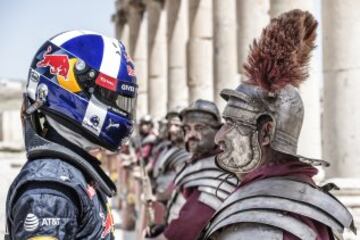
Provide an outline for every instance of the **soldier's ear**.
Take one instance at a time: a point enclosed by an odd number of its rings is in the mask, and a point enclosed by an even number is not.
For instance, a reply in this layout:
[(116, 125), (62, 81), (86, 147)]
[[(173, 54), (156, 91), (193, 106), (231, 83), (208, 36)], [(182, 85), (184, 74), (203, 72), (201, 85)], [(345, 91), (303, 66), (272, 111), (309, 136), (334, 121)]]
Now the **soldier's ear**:
[(260, 128), (259, 133), (259, 142), (261, 146), (269, 146), (271, 142), (271, 135), (273, 131), (272, 132), (273, 127), (273, 123), (270, 121), (265, 121)]

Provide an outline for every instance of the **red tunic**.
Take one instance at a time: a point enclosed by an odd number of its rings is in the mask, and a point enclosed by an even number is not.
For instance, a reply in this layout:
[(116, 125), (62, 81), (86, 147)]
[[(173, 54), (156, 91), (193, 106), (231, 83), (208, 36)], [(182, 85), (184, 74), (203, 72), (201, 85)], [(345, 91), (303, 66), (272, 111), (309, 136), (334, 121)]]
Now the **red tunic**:
[(182, 192), (185, 198), (186, 198), (186, 202), (180, 211), (178, 218), (171, 221), (167, 227), (164, 232), (165, 237), (169, 240), (196, 240), (201, 231), (207, 224), (211, 217), (215, 211), (210, 207), (199, 201), (198, 200), (200, 193), (195, 187), (191, 189), (186, 189)]
[[(297, 161), (292, 161), (286, 164), (270, 165), (265, 165), (246, 175), (244, 177), (241, 182), (240, 187), (257, 180), (264, 179), (269, 177), (280, 176), (289, 176), (298, 178), (300, 180), (308, 183), (315, 186), (315, 184), (312, 177), (317, 174), (318, 170), (310, 165)], [(332, 234), (329, 232), (329, 228), (325, 225), (321, 223), (306, 217), (297, 214), (291, 213), (292, 216), (298, 219), (310, 227), (318, 236), (315, 240), (333, 240)], [(293, 235), (289, 233), (284, 231), (283, 238), (285, 240), (298, 240), (298, 238)]]
[[(165, 237), (169, 240), (194, 240), (198, 237), (202, 230), (208, 223), (212, 216), (215, 212), (215, 210), (203, 203), (198, 200), (200, 193), (196, 188), (185, 188), (181, 190), (181, 192), (187, 201), (185, 203), (182, 207), (179, 214), (179, 217), (170, 222), (164, 232)], [(193, 163), (197, 161), (213, 155), (219, 150), (215, 149), (203, 156), (194, 157), (191, 161)]]

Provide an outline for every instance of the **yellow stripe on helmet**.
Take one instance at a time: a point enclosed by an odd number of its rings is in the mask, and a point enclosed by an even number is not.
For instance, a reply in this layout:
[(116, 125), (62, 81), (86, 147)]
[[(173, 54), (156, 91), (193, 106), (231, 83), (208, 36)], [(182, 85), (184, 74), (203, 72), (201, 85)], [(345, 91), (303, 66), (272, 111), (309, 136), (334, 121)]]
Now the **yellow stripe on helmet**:
[(64, 77), (60, 75), (57, 75), (57, 79), (59, 83), (59, 85), (63, 87), (65, 89), (71, 92), (76, 93), (81, 91), (81, 89), (77, 81), (74, 71), (74, 65), (76, 64), (77, 60), (76, 58), (73, 58), (69, 60), (69, 69), (68, 73), (67, 78)]

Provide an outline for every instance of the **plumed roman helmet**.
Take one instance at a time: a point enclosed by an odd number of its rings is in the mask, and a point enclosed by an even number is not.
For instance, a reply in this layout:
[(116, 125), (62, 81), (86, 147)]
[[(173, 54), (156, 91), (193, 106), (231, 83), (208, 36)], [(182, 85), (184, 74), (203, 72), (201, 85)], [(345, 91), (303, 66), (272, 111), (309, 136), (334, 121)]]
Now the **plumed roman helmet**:
[(223, 113), (223, 117), (232, 119), (240, 124), (256, 126), (258, 119), (265, 115), (269, 116), (273, 121), (274, 125), (271, 141), (271, 147), (280, 152), (298, 157), (302, 161), (318, 165), (326, 162), (302, 157), (297, 155), (297, 145), (303, 121), (304, 113), (304, 108), (303, 103), (297, 88), (308, 76), (308, 66), (311, 52), (315, 47), (316, 29), (318, 24), (314, 17), (307, 11), (293, 10), (283, 14), (276, 18), (272, 19), (269, 25), (263, 29), (262, 33), (259, 39), (253, 41), (246, 63), (244, 64), (245, 78), (239, 86), (234, 90), (226, 89), (222, 90), (221, 95), (227, 102), (226, 106)]

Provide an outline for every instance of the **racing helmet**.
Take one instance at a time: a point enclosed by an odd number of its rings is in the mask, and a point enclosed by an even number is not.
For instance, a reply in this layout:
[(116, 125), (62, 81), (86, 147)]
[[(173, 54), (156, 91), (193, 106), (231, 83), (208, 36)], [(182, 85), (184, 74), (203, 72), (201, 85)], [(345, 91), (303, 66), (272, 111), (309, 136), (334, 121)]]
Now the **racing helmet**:
[(121, 144), (132, 132), (135, 116), (137, 92), (137, 84), (134, 66), (123, 45), (120, 41), (94, 32), (77, 30), (60, 33), (45, 42), (35, 55), (30, 68), (27, 82), (25, 95), (31, 106), (26, 110), (27, 114), (42, 114), (48, 116), (92, 142), (110, 150), (116, 150)]

